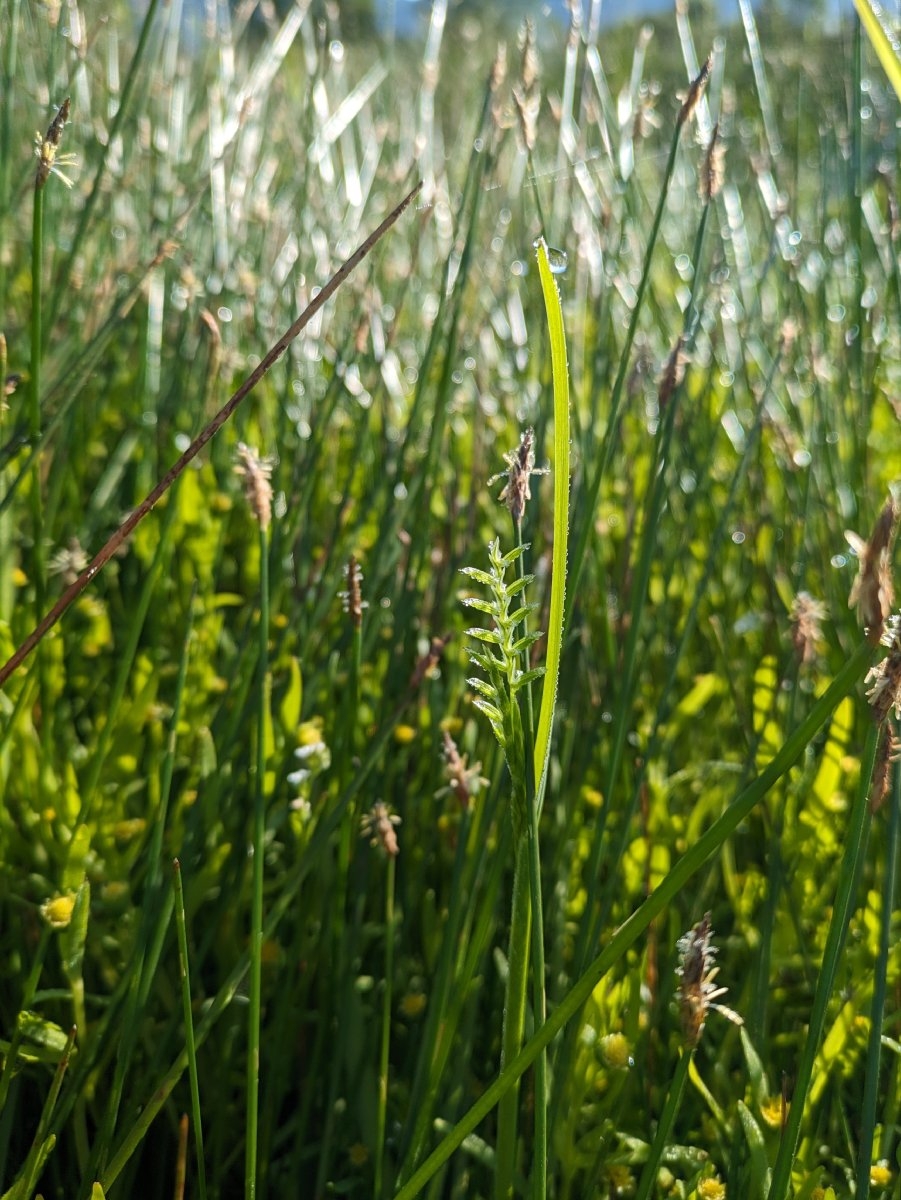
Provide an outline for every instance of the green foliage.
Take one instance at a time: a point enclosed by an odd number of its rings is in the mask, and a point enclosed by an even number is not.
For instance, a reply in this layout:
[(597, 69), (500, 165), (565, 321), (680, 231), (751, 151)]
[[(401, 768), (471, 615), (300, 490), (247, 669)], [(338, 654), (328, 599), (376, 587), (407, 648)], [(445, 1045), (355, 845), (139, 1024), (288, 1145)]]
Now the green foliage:
[[(510, 38), (503, 77), (490, 22), (453, 10), (426, 43), (352, 43), (336, 6), (284, 6), (283, 25), (249, 22), (246, 6), (217, 6), (228, 28), (189, 47), (171, 5), (155, 3), (137, 31), (130, 9), (0, 3), (0, 397), (0, 661), (8, 656), (331, 274), (419, 177), (424, 192), (0, 692), (0, 1191), (17, 1198), (169, 1197), (180, 1172), (212, 1198), (242, 1193), (247, 1133), (248, 994), (260, 1002), (256, 1195), (374, 1195), (489, 1195), (505, 1096), (514, 1095), (513, 1193), (570, 1198), (628, 1194), (659, 1149), (649, 1194), (768, 1196), (772, 1185), (864, 1193), (870, 1162), (897, 1163), (901, 1095), (892, 1003), (900, 976), (893, 797), (870, 816), (871, 717), (857, 681), (869, 657), (846, 601), (856, 565), (842, 531), (867, 535), (901, 464), (898, 416), (897, 99), (868, 48), (810, 26), (719, 29), (667, 14), (653, 32), (540, 29), (534, 148), (527, 154), (521, 127), (526, 65)], [(522, 1003), (524, 1050), (501, 1058), (517, 839), (528, 830), (536, 850), (547, 965)], [(710, 911), (725, 998), (742, 1029), (712, 1010), (681, 1087), (676, 941)], [(534, 481), (518, 549), (503, 554), (496, 531), (508, 518), (486, 484), (526, 426), (553, 478)], [(273, 457), (273, 521), (263, 542), (232, 466), (239, 440)], [(34, 140), (69, 96), (60, 149), (71, 190), (51, 171), (34, 214)], [(555, 324), (532, 245), (539, 234), (568, 254)], [(679, 98), (716, 32), (725, 38), (695, 116), (681, 127)], [(702, 156), (717, 118), (726, 153), (722, 191), (699, 200)], [(549, 1095), (546, 1171), (533, 1160), (535, 1095)], [(547, 665), (553, 732), (526, 699)], [(554, 406), (568, 369), (571, 424), (564, 437)], [(824, 608), (801, 637), (799, 593)], [(380, 828), (400, 844), (397, 859), (369, 844)], [(348, 578), (351, 555), (363, 573), (358, 607)], [(545, 1039), (547, 1086), (530, 1072)], [(252, 939), (251, 912), (262, 901), (262, 938)], [(570, 550), (558, 524), (568, 495)], [(469, 631), (463, 601), (486, 619)]]

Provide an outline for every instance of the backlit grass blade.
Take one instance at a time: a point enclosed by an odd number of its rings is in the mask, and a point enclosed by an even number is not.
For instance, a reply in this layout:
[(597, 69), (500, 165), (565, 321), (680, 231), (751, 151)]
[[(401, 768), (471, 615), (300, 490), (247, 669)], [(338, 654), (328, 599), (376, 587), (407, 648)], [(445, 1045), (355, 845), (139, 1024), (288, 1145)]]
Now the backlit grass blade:
[(855, 9), (885, 72), (897, 96), (901, 99), (901, 41), (892, 26), (887, 12), (877, 0), (854, 0)]
[(546, 670), (535, 740), (534, 756), (536, 791), (540, 811), (548, 762), (563, 639), (569, 523), (570, 461), (569, 384), (565, 333), (560, 295), (550, 264), (546, 242), (540, 239), (536, 250), (550, 340), (554, 404), (554, 533), (550, 609), (547, 642)]

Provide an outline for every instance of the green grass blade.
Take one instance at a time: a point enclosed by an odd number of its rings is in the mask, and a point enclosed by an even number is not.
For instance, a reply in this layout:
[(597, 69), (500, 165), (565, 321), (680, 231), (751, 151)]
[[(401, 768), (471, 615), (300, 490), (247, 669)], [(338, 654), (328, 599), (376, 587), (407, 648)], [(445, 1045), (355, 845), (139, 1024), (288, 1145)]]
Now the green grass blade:
[(554, 403), (554, 530), (551, 591), (547, 639), (546, 670), (535, 740), (534, 758), (536, 790), (540, 812), (550, 754), (551, 736), (556, 702), (564, 630), (565, 598), (569, 524), (570, 465), (569, 379), (564, 323), (559, 291), (549, 263), (547, 244), (540, 238), (536, 252), (550, 340)]
[(878, 0), (854, 0), (854, 6), (862, 25), (897, 96), (901, 99), (901, 41), (893, 28), (889, 15)]

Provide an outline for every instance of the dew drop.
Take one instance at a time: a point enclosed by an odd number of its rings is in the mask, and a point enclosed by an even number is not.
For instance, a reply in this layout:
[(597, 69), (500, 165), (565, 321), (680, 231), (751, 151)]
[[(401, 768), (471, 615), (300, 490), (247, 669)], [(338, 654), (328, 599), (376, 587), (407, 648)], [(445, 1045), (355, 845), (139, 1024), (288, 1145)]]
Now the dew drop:
[[(568, 257), (565, 251), (547, 244), (546, 249), (549, 267), (552, 274), (559, 275), (565, 273), (568, 265)], [(542, 238), (538, 238), (533, 243), (533, 248), (538, 249), (542, 243)]]

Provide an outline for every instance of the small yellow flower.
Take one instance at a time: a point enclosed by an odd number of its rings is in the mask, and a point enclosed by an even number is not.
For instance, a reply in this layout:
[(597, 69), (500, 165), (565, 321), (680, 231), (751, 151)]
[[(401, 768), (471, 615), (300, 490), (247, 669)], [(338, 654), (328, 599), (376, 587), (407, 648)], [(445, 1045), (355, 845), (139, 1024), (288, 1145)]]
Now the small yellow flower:
[(626, 1069), (630, 1064), (629, 1045), (625, 1036), (620, 1032), (609, 1034), (602, 1038), (600, 1044), (602, 1056), (607, 1066), (619, 1070)]
[(774, 1129), (781, 1127), (783, 1119), (783, 1099), (779, 1096), (770, 1096), (760, 1105), (760, 1113), (767, 1126)]
[(882, 1188), (888, 1186), (892, 1178), (892, 1173), (887, 1161), (883, 1159), (877, 1163), (872, 1165), (870, 1169), (870, 1180), (871, 1186)]
[(45, 902), (41, 907), (41, 915), (53, 929), (61, 930), (67, 928), (70, 923), (75, 903), (75, 895), (60, 895)]
[(417, 733), (416, 729), (409, 725), (403, 724), (398, 724), (394, 730), (394, 738), (398, 743), (403, 745), (411, 743), (415, 738)]
[(355, 1167), (360, 1167), (366, 1164), (369, 1158), (369, 1153), (367, 1147), (363, 1144), (358, 1142), (352, 1145), (348, 1152), (351, 1164)]
[(408, 1018), (414, 1018), (419, 1016), (425, 1009), (427, 1004), (426, 996), (420, 992), (410, 992), (405, 995), (401, 1001), (400, 1008), (402, 1015)]
[(716, 1177), (712, 1177), (701, 1180), (697, 1188), (699, 1200), (725, 1200), (726, 1194), (726, 1186)]

